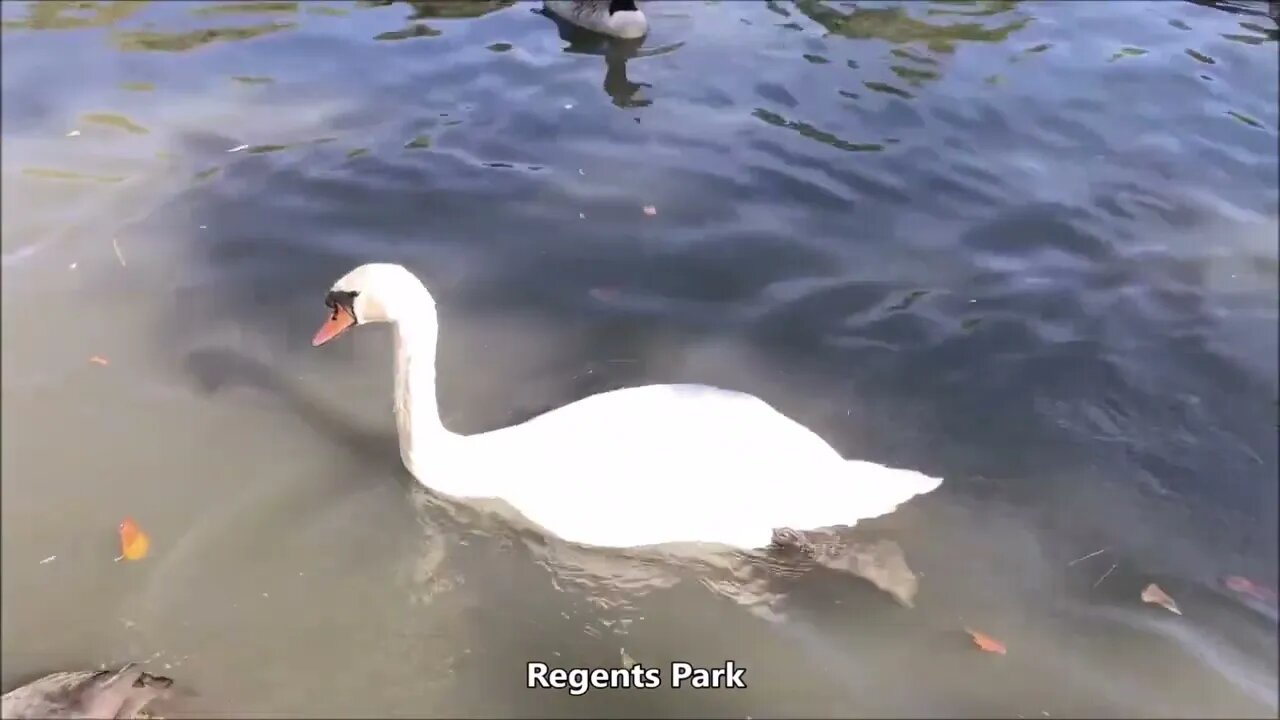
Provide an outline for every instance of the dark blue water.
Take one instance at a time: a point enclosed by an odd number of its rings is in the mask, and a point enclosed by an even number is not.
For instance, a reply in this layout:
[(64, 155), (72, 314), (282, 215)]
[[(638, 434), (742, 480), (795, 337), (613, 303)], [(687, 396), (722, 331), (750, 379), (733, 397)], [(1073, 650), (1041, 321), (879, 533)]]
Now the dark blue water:
[[(201, 712), (370, 715), (698, 715), (1275, 716), (1276, 608), (1223, 587), (1224, 575), (1277, 587), (1278, 38), (1265, 3), (797, 2), (649, 2), (650, 36), (631, 46), (569, 32), (525, 2), (3, 3), (3, 669), (6, 687), (43, 671), (148, 656), (202, 691)], [(843, 454), (946, 477), (943, 489), (864, 529), (899, 542), (922, 579), (918, 607), (906, 611), (858, 581), (810, 572), (780, 584), (749, 563), (588, 557), (423, 498), (396, 469), (385, 339), (378, 332), (319, 353), (308, 346), (328, 286), (355, 263), (402, 262), (424, 278), (441, 306), (440, 402), (455, 432), (495, 429), (601, 390), (650, 382), (704, 381), (757, 393), (828, 438)], [(620, 649), (643, 662), (704, 656), (748, 663), (751, 689), (733, 692), (618, 691), (573, 698), (523, 689), (524, 661), (617, 665)], [(124, 572), (111, 562), (110, 529), (128, 513), (153, 530), (156, 557)], [(1010, 655), (990, 658), (966, 646), (965, 624), (1002, 637)], [(1181, 618), (1137, 599), (1151, 581), (1179, 600)]]

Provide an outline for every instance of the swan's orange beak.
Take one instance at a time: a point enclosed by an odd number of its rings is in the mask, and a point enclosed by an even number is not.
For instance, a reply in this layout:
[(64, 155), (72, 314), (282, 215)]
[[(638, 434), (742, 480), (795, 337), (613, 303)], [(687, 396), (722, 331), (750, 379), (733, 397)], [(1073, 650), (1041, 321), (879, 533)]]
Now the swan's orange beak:
[(328, 318), (316, 332), (311, 343), (317, 347), (335, 338), (354, 324), (354, 320), (347, 312), (336, 312)]

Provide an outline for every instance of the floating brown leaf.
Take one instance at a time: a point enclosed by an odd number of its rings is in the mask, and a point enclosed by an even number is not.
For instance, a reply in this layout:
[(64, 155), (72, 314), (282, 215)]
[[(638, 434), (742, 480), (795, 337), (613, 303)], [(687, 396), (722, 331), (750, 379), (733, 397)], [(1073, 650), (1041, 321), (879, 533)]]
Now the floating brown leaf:
[(1174, 600), (1157, 585), (1151, 582), (1141, 593), (1141, 599), (1145, 602), (1159, 605), (1176, 614), (1181, 615), (1181, 611), (1177, 606)]
[(986, 652), (1003, 655), (1007, 654), (1007, 649), (1003, 643), (981, 632), (966, 627), (965, 632), (969, 634), (974, 644), (980, 649)]

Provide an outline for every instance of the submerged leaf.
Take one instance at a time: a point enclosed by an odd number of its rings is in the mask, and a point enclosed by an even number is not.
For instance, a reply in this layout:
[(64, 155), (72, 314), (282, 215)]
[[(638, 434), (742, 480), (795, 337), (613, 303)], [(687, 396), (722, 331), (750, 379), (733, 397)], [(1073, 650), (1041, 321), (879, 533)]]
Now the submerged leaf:
[(1182, 614), (1180, 610), (1173, 599), (1155, 583), (1151, 583), (1142, 590), (1141, 599), (1147, 603), (1159, 605), (1176, 614), (1180, 615)]
[(1232, 575), (1224, 577), (1222, 581), (1225, 587), (1233, 591), (1263, 602), (1275, 603), (1276, 599), (1276, 593), (1269, 589), (1256, 583), (1245, 577)]
[(1005, 645), (1001, 642), (981, 632), (966, 627), (965, 632), (969, 634), (974, 644), (980, 649), (986, 652), (1003, 655), (1008, 654)]

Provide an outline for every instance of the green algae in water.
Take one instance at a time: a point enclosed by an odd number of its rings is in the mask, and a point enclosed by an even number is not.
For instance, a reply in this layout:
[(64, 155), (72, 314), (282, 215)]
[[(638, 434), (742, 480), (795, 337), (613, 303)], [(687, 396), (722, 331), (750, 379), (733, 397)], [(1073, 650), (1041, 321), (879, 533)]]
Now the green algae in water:
[(1251, 127), (1259, 129), (1265, 129), (1264, 125), (1258, 121), (1250, 117), (1238, 112), (1229, 109), (1225, 114)]
[(31, 177), (54, 180), (87, 181), (107, 184), (123, 182), (126, 178), (122, 176), (106, 176), (47, 168), (36, 167), (32, 168), (23, 168), (22, 174)]
[(914, 96), (910, 93), (888, 84), (874, 81), (866, 81), (864, 86), (873, 91), (893, 95), (904, 98), (909, 99)]
[(200, 7), (193, 10), (194, 14), (202, 16), (210, 16), (238, 14), (285, 13), (289, 14), (298, 12), (300, 2), (221, 2)]
[(913, 86), (918, 86), (925, 81), (938, 79), (939, 74), (933, 71), (916, 69), (904, 66), (895, 65), (890, 68), (893, 73)]
[(1183, 52), (1199, 62), (1212, 65), (1217, 63), (1214, 59), (1210, 57), (1192, 49), (1187, 49)]
[(917, 63), (936, 66), (939, 65), (938, 61), (932, 58), (914, 53), (909, 50), (901, 48), (893, 48), (890, 52), (893, 56), (913, 61)]
[(124, 130), (132, 134), (142, 135), (150, 133), (147, 129), (133, 122), (123, 115), (112, 113), (90, 113), (81, 116), (81, 120), (86, 123), (109, 126), (118, 129)]
[(336, 7), (314, 4), (308, 1), (306, 11), (310, 15), (337, 17), (345, 17), (349, 15), (348, 11), (344, 9)]
[(416, 24), (402, 30), (384, 32), (375, 36), (373, 40), (380, 41), (395, 41), (408, 39), (440, 36), (442, 32), (423, 24)]
[(278, 21), (265, 24), (226, 28), (211, 28), (179, 33), (170, 33), (150, 31), (132, 31), (115, 33), (113, 37), (114, 43), (119, 50), (127, 52), (182, 52), (219, 42), (247, 40), (294, 28), (296, 23)]
[(1138, 57), (1148, 54), (1148, 51), (1144, 49), (1133, 47), (1123, 47), (1110, 57), (1109, 62), (1113, 62), (1128, 57)]

